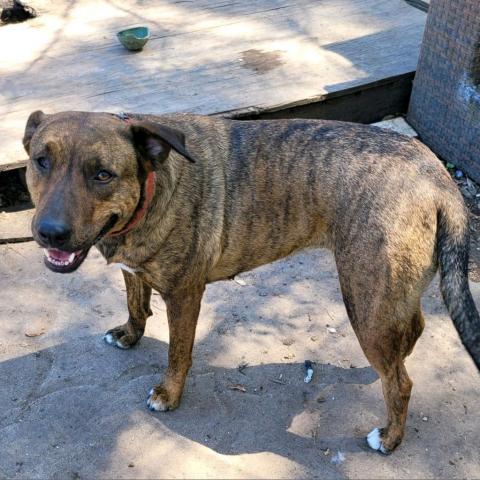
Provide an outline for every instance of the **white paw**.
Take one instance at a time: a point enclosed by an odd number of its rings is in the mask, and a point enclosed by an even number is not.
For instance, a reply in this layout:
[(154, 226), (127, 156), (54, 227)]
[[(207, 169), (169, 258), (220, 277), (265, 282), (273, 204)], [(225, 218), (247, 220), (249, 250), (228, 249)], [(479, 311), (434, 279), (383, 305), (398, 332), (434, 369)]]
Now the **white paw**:
[(104, 341), (109, 344), (117, 347), (121, 349), (129, 349), (130, 347), (129, 345), (125, 345), (118, 340), (115, 339), (112, 334), (108, 333), (109, 334), (104, 335)]
[(376, 428), (370, 432), (367, 437), (367, 442), (370, 447), (374, 450), (379, 451), (384, 454), (388, 454), (389, 452), (383, 445), (382, 441), (381, 440), (381, 433), (379, 428)]
[(148, 408), (152, 411), (167, 411), (169, 408), (161, 399), (159, 396), (154, 394), (154, 389), (152, 388), (149, 392), (147, 400), (147, 404)]

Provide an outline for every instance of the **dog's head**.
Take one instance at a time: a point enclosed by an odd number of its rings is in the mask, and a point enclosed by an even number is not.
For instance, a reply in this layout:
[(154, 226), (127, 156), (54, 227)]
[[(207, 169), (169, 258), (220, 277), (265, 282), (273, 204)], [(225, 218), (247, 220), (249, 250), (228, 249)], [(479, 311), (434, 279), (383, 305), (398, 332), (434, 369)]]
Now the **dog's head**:
[(125, 121), (113, 115), (97, 113), (69, 112), (47, 115), (39, 110), (31, 114), (27, 122), (23, 143), (30, 159), (27, 169), (27, 184), (36, 209), (32, 224), (33, 237), (45, 250), (45, 264), (53, 271), (64, 273), (71, 272), (78, 268), (86, 257), (90, 248), (102, 238), (125, 227), (130, 221), (141, 204), (144, 193), (144, 185), (149, 172), (162, 169), (172, 148), (191, 161), (194, 161), (185, 148), (184, 135), (179, 131), (153, 122), (134, 120)]

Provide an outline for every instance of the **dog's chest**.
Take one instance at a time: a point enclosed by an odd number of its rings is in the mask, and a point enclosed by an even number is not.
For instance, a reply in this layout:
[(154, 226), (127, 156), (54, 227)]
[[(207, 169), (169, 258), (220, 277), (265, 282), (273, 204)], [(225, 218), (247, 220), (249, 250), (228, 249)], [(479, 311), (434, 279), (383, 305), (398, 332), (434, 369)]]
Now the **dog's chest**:
[(124, 271), (126, 271), (132, 274), (134, 274), (138, 271), (137, 270), (124, 264), (125, 263), (114, 263), (114, 265)]

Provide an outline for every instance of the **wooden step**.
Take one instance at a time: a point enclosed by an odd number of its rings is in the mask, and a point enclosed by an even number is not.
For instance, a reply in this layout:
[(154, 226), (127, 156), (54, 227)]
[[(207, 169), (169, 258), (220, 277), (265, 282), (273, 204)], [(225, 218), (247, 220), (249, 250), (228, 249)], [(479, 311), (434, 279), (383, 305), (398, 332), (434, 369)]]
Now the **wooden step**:
[(18, 210), (10, 209), (12, 210), (0, 212), (0, 244), (15, 243), (23, 242), (33, 240), (31, 229), (31, 223), (34, 212), (34, 209)]
[[(259, 114), (303, 107), (336, 98), (346, 93), (353, 95), (365, 88), (413, 73), (416, 67), (426, 15), (403, 0), (256, 0), (247, 1), (203, 0), (183, 2), (125, 0), (117, 2), (87, 0), (73, 3), (68, 0), (33, 0), (28, 3), (38, 10), (38, 18), (19, 24), (0, 27), (0, 45), (12, 47), (0, 49), (0, 171), (24, 165), (26, 157), (21, 141), (26, 120), (30, 112), (41, 108), (47, 113), (70, 109), (96, 111), (127, 111), (156, 113), (186, 111), (208, 114), (227, 112), (232, 115), (244, 112)], [(152, 37), (141, 53), (128, 52), (116, 41), (115, 32), (134, 24), (150, 26)]]

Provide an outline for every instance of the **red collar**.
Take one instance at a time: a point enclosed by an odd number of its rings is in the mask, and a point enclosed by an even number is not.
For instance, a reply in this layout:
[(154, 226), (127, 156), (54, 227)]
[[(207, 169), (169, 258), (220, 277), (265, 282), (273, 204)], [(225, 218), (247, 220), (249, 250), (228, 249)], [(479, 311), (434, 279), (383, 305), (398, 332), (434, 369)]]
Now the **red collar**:
[(136, 213), (128, 223), (127, 225), (123, 227), (120, 231), (110, 233), (105, 236), (112, 237), (122, 235), (132, 230), (135, 225), (144, 217), (149, 206), (153, 198), (155, 190), (156, 177), (156, 173), (152, 171), (148, 173), (144, 189), (144, 199), (141, 208), (137, 209)]

